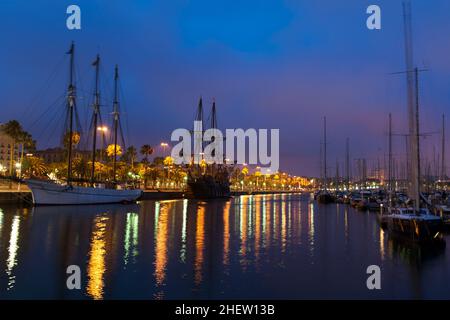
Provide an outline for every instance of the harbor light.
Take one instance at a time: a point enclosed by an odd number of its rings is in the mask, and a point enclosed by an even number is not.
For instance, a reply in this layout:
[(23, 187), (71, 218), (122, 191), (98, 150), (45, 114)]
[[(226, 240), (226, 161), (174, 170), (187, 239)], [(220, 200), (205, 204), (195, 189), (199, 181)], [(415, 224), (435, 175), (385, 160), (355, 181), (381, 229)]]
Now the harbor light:
[(97, 130), (105, 133), (106, 132), (108, 131), (108, 127), (104, 126), (101, 126), (97, 127)]

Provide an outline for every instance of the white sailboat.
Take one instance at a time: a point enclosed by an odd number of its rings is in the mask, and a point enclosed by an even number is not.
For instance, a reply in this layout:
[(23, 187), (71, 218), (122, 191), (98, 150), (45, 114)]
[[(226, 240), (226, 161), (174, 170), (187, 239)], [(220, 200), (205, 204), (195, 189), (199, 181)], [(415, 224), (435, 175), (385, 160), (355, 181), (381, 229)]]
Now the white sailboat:
[(32, 192), (33, 205), (66, 205), (89, 204), (127, 203), (135, 202), (142, 194), (142, 190), (136, 189), (126, 190), (128, 189), (109, 189), (97, 187), (86, 187), (76, 186), (68, 184), (64, 185), (49, 181), (30, 179), (25, 181)]
[[(136, 201), (143, 193), (141, 189), (122, 189), (116, 182), (116, 159), (117, 151), (115, 147), (113, 159), (113, 184), (114, 188), (109, 188), (97, 187), (94, 178), (95, 153), (96, 149), (96, 134), (93, 135), (92, 165), (90, 186), (77, 186), (72, 184), (72, 154), (73, 132), (73, 116), (76, 103), (75, 87), (73, 79), (74, 61), (74, 44), (72, 43), (68, 54), (70, 54), (70, 80), (68, 89), (67, 104), (69, 115), (68, 161), (67, 182), (63, 184), (48, 180), (27, 179), (25, 182), (32, 192), (33, 205), (69, 205), (119, 203), (127, 203)], [(116, 65), (115, 72), (114, 114), (114, 147), (117, 146), (117, 132), (119, 123), (118, 100), (118, 90), (117, 86), (118, 76), (118, 69)], [(93, 122), (94, 126), (94, 131), (97, 127), (97, 121), (99, 114), (98, 76), (100, 60), (98, 55), (96, 60), (93, 64), (96, 68), (96, 83)]]

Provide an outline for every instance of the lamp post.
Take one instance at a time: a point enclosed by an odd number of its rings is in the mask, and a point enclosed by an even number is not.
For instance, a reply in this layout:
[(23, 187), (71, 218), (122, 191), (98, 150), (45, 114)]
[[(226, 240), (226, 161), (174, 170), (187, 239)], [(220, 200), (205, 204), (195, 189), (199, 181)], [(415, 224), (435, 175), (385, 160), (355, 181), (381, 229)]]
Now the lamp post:
[(168, 147), (168, 143), (163, 142), (162, 141), (160, 145), (163, 149), (163, 156), (167, 155), (166, 154), (166, 148)]
[(108, 131), (108, 127), (104, 126), (99, 126), (98, 128), (97, 126), (97, 131), (101, 132), (102, 138), (102, 147), (100, 153), (100, 161), (103, 161), (103, 149), (105, 145), (105, 135)]

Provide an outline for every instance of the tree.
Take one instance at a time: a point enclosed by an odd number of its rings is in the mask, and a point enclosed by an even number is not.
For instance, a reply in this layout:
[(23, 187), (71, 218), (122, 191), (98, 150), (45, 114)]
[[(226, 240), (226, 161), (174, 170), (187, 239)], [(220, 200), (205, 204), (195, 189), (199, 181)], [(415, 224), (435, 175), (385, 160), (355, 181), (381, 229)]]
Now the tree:
[(81, 157), (76, 157), (73, 161), (72, 167), (73, 173), (73, 174), (79, 178), (83, 179), (88, 177), (88, 173), (90, 169), (90, 168), (89, 164), (87, 160)]
[(133, 146), (131, 146), (127, 148), (125, 153), (122, 157), (122, 160), (126, 162), (129, 162), (131, 166), (131, 170), (132, 169), (134, 168), (134, 164), (137, 156), (137, 151), (135, 147)]
[(172, 157), (168, 156), (164, 158), (163, 162), (165, 166), (172, 166), (174, 162), (174, 159)]
[(24, 159), (23, 164), (23, 170), (25, 174), (31, 177), (41, 177), (45, 176), (48, 170), (48, 169), (43, 160), (40, 158), (33, 156), (29, 156)]
[[(75, 131), (73, 132), (72, 133), (72, 148), (75, 148), (78, 144), (80, 142), (81, 136), (79, 132)], [(67, 151), (69, 147), (70, 137), (70, 132), (66, 132), (64, 135), (63, 140), (64, 147)]]
[(154, 152), (153, 148), (149, 145), (146, 144), (141, 147), (140, 152), (144, 157), (144, 158), (148, 163), (148, 156), (150, 156)]
[(164, 163), (164, 158), (162, 157), (155, 157), (153, 160), (153, 164), (156, 166), (162, 166)]
[(114, 144), (109, 144), (106, 150), (108, 156), (110, 157), (114, 157), (114, 152), (115, 150), (116, 149), (116, 154), (117, 156), (121, 156), (122, 154), (122, 149), (120, 145), (116, 145), (116, 148), (114, 146)]

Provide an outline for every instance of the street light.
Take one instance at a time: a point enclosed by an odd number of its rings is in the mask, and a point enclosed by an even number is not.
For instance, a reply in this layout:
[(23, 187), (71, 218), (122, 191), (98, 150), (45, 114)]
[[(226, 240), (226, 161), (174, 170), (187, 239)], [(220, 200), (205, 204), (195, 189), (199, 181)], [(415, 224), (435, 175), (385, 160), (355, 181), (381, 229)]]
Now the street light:
[(166, 152), (166, 147), (168, 147), (168, 143), (162, 142), (160, 143), (162, 144), (160, 144), (163, 149), (163, 153), (164, 157), (166, 153), (165, 150)]
[(103, 148), (105, 145), (105, 135), (108, 131), (108, 127), (106, 126), (99, 126), (98, 128), (97, 126), (97, 131), (100, 131), (102, 134), (102, 146), (100, 150), (100, 161), (104, 160), (103, 159)]
[(108, 131), (108, 127), (104, 126), (101, 126), (97, 127), (98, 132), (99, 131), (106, 132)]

